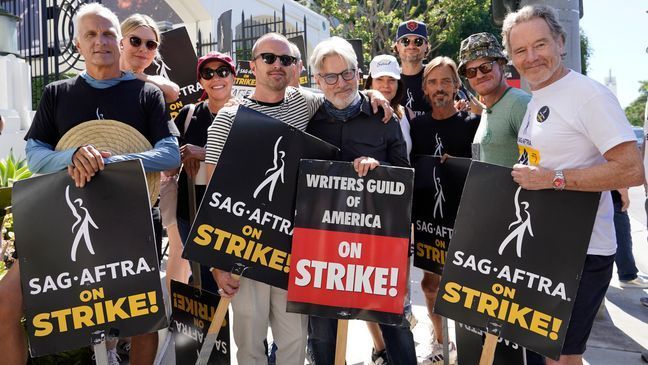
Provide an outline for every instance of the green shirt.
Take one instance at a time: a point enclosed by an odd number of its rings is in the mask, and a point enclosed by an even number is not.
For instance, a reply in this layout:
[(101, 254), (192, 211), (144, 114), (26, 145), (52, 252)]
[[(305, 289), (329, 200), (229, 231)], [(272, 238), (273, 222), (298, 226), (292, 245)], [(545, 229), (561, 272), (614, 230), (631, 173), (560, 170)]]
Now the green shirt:
[(532, 96), (517, 88), (510, 87), (505, 92), (501, 98), (489, 110), (483, 110), (480, 124), (475, 135), (473, 142), (480, 144), (480, 161), (491, 163), (507, 167), (511, 167), (517, 162), (519, 154), (517, 144), (517, 138), (519, 129), (526, 111), (527, 105)]

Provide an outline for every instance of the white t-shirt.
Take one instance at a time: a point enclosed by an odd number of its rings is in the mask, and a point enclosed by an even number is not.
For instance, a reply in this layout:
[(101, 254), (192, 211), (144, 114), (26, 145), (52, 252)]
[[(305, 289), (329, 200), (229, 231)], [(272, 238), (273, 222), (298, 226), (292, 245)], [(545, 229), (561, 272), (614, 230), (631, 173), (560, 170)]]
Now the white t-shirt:
[[(412, 149), (412, 141), (410, 133), (410, 124), (408, 119), (407, 117), (405, 112), (402, 118), (400, 118), (399, 122), (403, 136), (403, 138), (406, 144), (406, 148), (408, 160)], [(393, 116), (397, 117), (396, 115)]]
[[(526, 151), (528, 158), (528, 164), (540, 166), (551, 170), (589, 167), (605, 163), (604, 153), (621, 143), (636, 140), (631, 127), (616, 97), (604, 85), (571, 70), (566, 76), (548, 86), (532, 92), (532, 98), (528, 105), (524, 120), (518, 134), (518, 145), (522, 157)], [(613, 218), (613, 207), (610, 192), (603, 192), (600, 200), (595, 222), (587, 253), (593, 255), (613, 255), (616, 251), (616, 241)]]

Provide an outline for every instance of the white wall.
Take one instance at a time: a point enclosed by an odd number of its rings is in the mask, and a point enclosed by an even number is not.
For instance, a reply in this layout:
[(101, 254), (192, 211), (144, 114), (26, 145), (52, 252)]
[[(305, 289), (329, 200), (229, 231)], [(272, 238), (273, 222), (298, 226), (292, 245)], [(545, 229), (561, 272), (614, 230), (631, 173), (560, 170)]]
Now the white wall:
[(34, 113), (31, 109), (32, 105), (31, 90), (31, 74), (29, 65), (23, 60), (13, 55), (0, 56), (0, 98), (0, 114), (5, 120), (5, 126), (4, 130), (0, 136), (0, 159), (5, 158), (12, 147), (15, 155), (24, 156), (24, 148), (25, 144), (23, 138), (30, 125)]

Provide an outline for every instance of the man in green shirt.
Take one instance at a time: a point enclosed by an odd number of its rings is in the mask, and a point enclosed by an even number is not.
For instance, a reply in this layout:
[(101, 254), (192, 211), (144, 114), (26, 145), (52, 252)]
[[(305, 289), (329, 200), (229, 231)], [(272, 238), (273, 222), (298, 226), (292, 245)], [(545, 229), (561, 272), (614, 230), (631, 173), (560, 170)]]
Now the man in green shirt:
[(472, 89), (478, 93), (486, 107), (482, 112), (481, 122), (474, 138), (473, 143), (479, 144), (479, 155), (473, 157), (485, 162), (511, 167), (517, 162), (519, 154), (517, 144), (518, 132), (531, 96), (522, 90), (508, 86), (506, 82), (504, 70), (507, 61), (501, 46), (495, 37), (489, 33), (484, 32), (471, 35), (462, 41), (460, 48), (460, 55), (459, 74), (467, 79)]

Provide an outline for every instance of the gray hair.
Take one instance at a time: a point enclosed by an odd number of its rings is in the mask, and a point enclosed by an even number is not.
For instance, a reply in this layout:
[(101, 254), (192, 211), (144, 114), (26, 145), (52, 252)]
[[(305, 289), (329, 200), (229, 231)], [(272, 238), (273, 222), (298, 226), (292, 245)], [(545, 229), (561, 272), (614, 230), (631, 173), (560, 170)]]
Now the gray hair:
[(79, 9), (72, 18), (74, 32), (73, 39), (78, 41), (78, 32), (80, 19), (87, 15), (97, 15), (107, 19), (111, 22), (116, 31), (118, 39), (122, 37), (120, 24), (118, 18), (111, 10), (104, 6), (99, 3), (87, 3), (79, 7)]
[(509, 36), (511, 31), (514, 26), (537, 18), (543, 19), (546, 23), (554, 39), (558, 40), (560, 38), (565, 44), (566, 34), (564, 28), (559, 21), (558, 14), (554, 8), (546, 5), (528, 5), (515, 12), (508, 14), (503, 22), (502, 31), (502, 40), (507, 53), (511, 57), (512, 53)]
[[(283, 35), (278, 33), (272, 32), (265, 34), (259, 38), (257, 39), (252, 48), (252, 56), (253, 58), (257, 56), (256, 52), (260, 44), (264, 41), (268, 39), (272, 39), (287, 42), (285, 43), (289, 45), (290, 48), (290, 43), (287, 38)], [(292, 50), (291, 48), (291, 52), (292, 54)]]
[(346, 62), (349, 69), (357, 69), (357, 59), (356, 54), (352, 46), (349, 42), (342, 38), (335, 36), (321, 42), (316, 46), (310, 59), (310, 63), (313, 68), (313, 73), (318, 74), (322, 68), (325, 58), (329, 56), (339, 56)]

